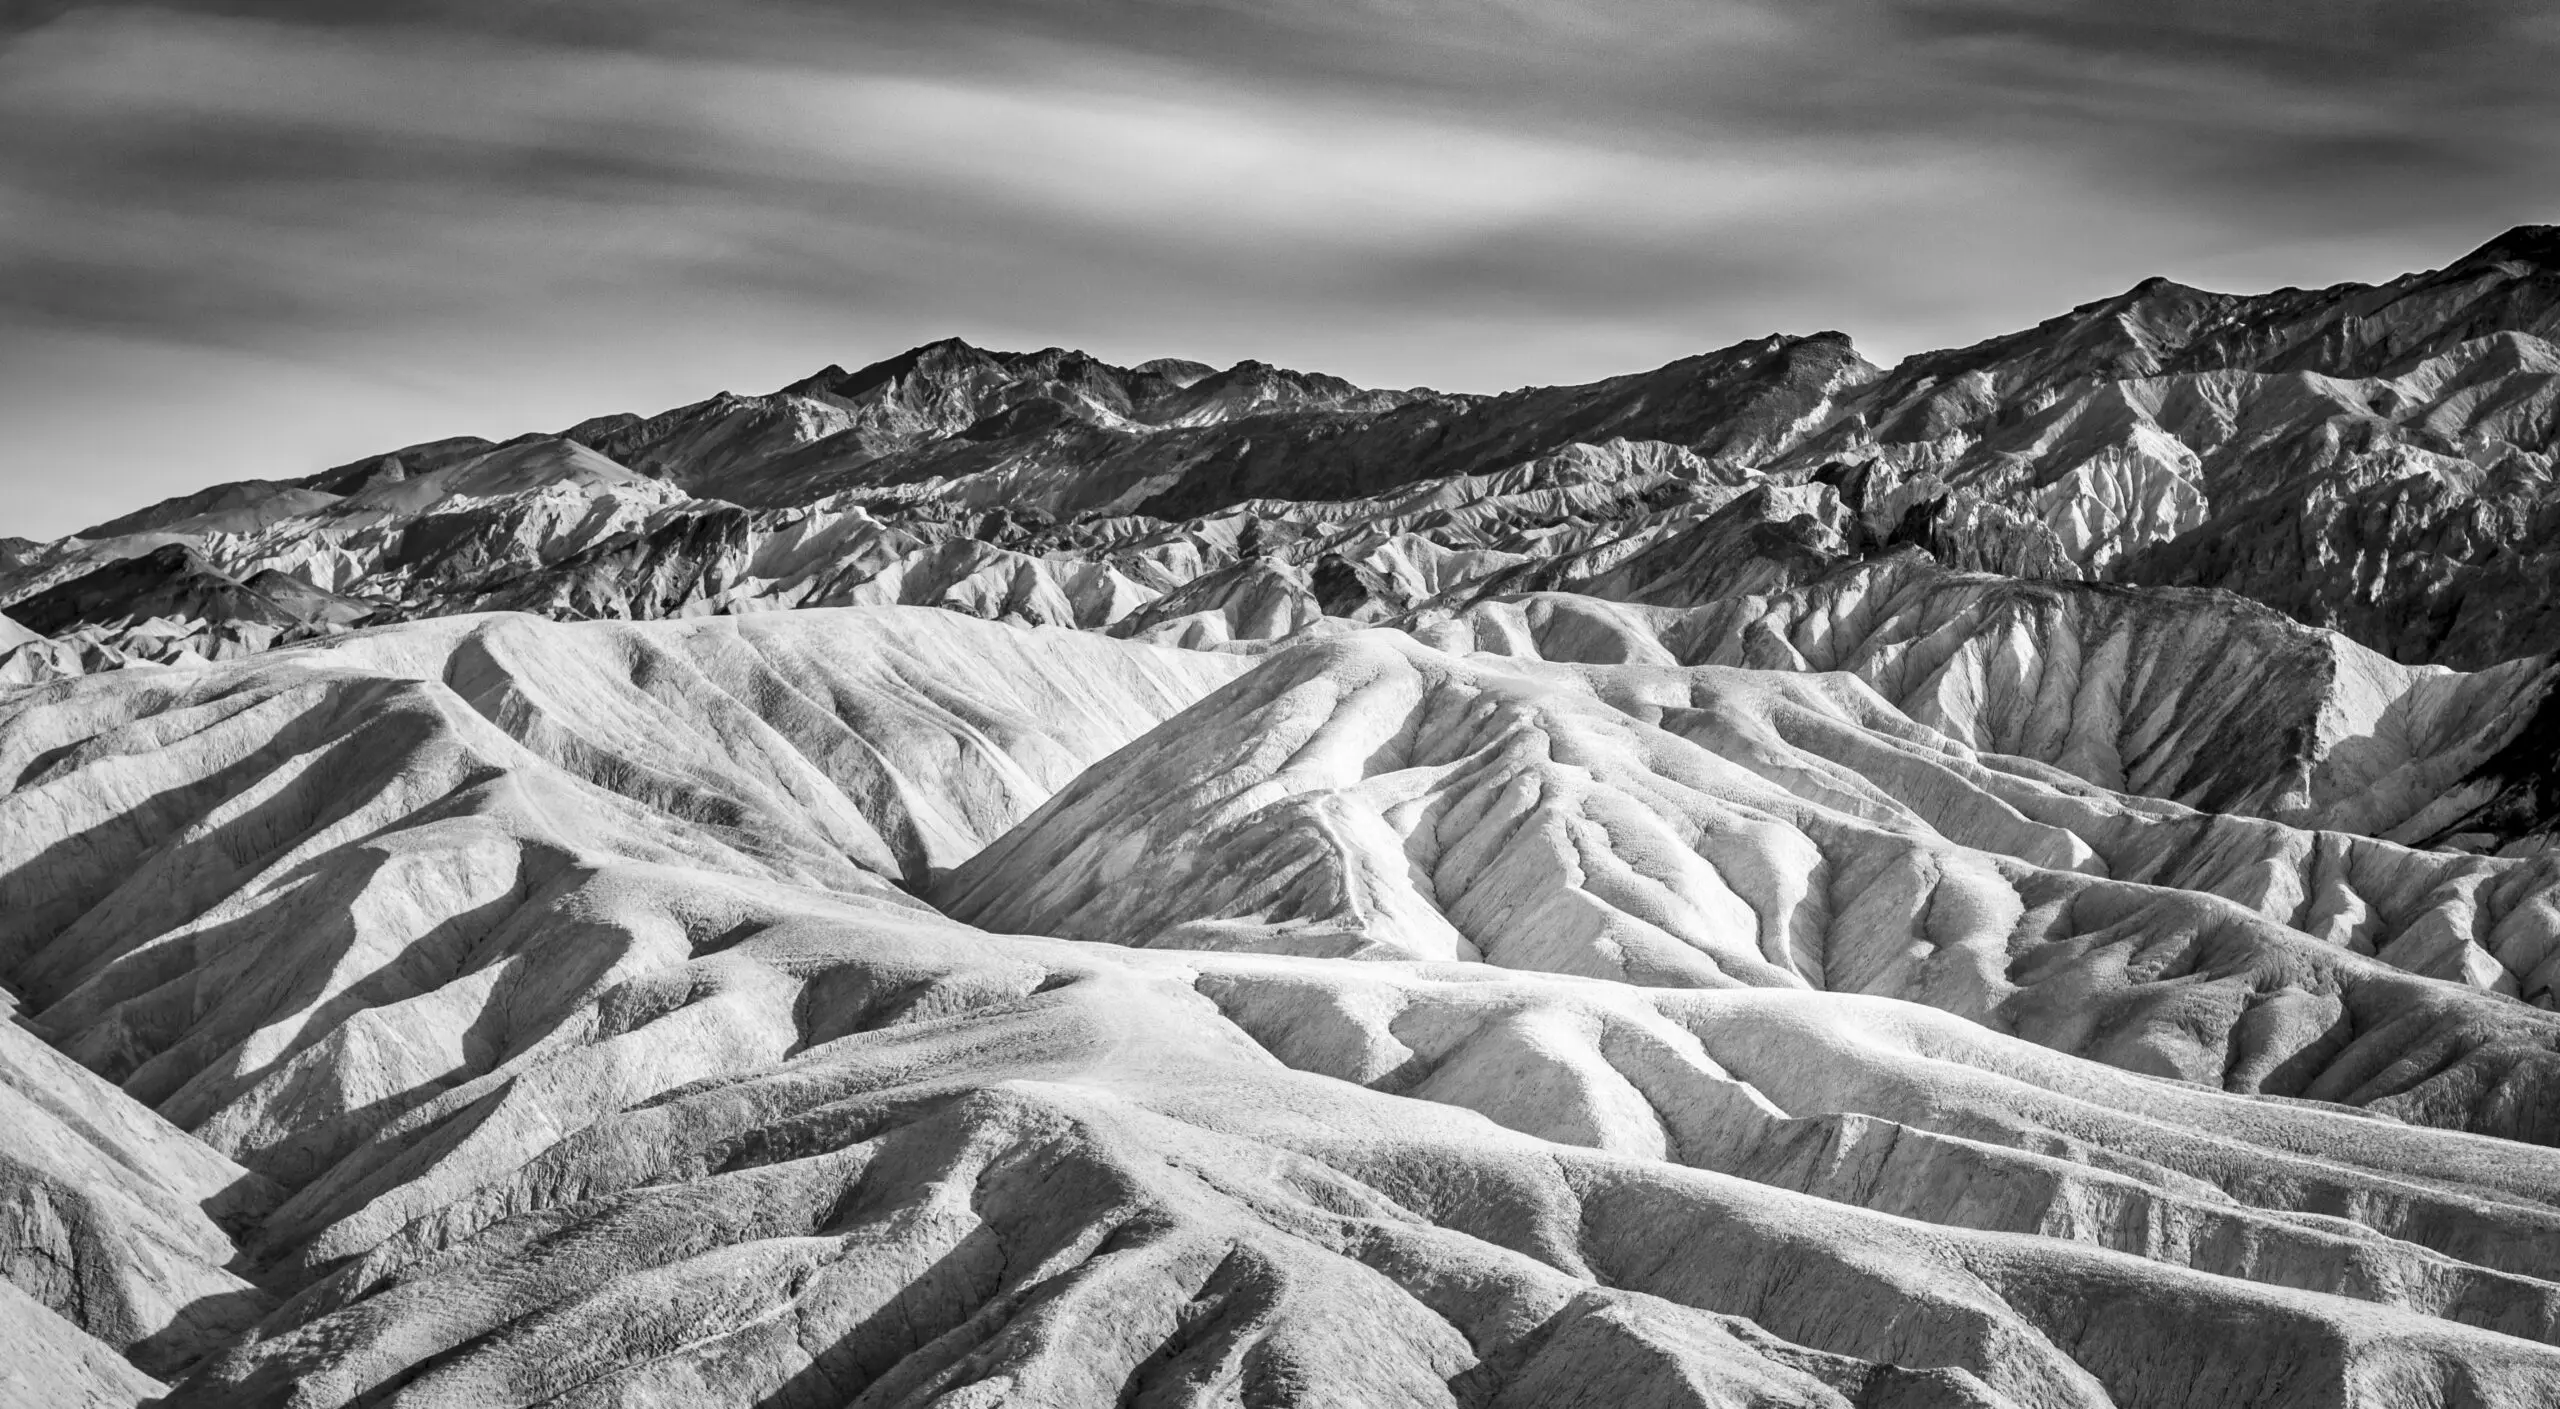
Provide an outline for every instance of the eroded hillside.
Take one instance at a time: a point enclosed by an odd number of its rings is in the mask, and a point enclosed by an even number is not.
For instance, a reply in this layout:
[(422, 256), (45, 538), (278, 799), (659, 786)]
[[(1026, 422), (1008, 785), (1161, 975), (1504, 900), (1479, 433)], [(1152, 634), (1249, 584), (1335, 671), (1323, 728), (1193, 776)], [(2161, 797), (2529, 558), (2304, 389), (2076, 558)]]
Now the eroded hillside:
[(1309, 372), (931, 346), (859, 370), (511, 441), (441, 440), (293, 480), (218, 486), (0, 560), (0, 1399), (32, 1405), (1075, 1405), (2542, 1406), (2560, 1396), (2560, 873), (2539, 529), (2555, 446), (2554, 237), (2531, 228), (2392, 284), (2238, 297), (2151, 283), (2010, 337), (1877, 369), (1837, 334), (1764, 339), (1595, 385), (1484, 396), (1365, 389)]

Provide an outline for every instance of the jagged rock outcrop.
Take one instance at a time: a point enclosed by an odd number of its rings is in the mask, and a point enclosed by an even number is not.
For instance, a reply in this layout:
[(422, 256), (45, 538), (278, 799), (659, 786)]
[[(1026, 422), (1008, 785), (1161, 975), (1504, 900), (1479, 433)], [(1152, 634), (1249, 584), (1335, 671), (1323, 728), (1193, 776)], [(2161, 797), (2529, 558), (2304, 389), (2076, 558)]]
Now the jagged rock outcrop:
[(2523, 227), (2440, 270), (2384, 283), (2251, 296), (2209, 293), (2156, 279), (2028, 330), (1963, 349), (1915, 356), (1847, 399), (1840, 417), (1791, 453), (1800, 462), (1879, 457), (1906, 470), (1927, 469), (1986, 498), (2037, 511), (2090, 566), (2105, 566), (2130, 550), (2189, 534), (2246, 507), (2286, 502), (2313, 488), (2351, 489), (2377, 475), (2425, 468), (2484, 469), (2511, 453), (2549, 450), (2550, 394), (2538, 387), (2560, 319), (2560, 244), (2547, 227)]
[[(1144, 444), (1158, 431), (1190, 431), (1291, 412), (1361, 416), (1438, 394), (1370, 391), (1335, 379), (1246, 362), (1223, 371), (1168, 359), (1125, 370), (1061, 348), (1030, 354), (990, 352), (948, 339), (851, 372), (833, 366), (766, 397), (721, 396), (651, 418), (613, 417), (574, 427), (569, 435), (644, 472), (663, 476), (698, 494), (761, 507), (804, 503), (849, 488), (979, 476), (1002, 478), (1015, 490), (1007, 499), (1056, 511), (1060, 494), (1088, 499), (1116, 475), (1099, 466)], [(1038, 481), (1047, 469), (1067, 470), (1046, 486)]]
[(2125, 582), (2224, 587), (2348, 635), (2401, 661), (2477, 668), (2559, 646), (2541, 558), (2560, 417), (2560, 235), (2547, 225), (2517, 228), (2443, 268), (2378, 284), (2231, 296), (2154, 280), (2031, 329), (1964, 349), (1918, 355), (1844, 398), (1833, 421), (1766, 469), (1807, 476), (1829, 462), (1873, 462), (1902, 475), (1929, 473), (1971, 496), (2046, 522), (2081, 567)]

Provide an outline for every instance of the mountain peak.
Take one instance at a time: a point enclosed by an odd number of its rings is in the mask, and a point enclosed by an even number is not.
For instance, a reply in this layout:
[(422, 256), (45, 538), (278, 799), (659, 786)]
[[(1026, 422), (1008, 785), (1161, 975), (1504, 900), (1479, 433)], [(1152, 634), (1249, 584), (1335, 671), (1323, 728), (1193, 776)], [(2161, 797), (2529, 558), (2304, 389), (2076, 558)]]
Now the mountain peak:
[(2560, 224), (2524, 224), (2513, 227), (2457, 260), (2453, 268), (2495, 263), (2522, 263), (2560, 271)]
[(2152, 275), (2141, 280), (2111, 302), (2116, 306), (2128, 308), (2145, 305), (2154, 305), (2167, 301), (2181, 301), (2215, 297), (2210, 291), (2160, 275)]
[(787, 394), (827, 393), (848, 397), (909, 374), (926, 365), (966, 358), (980, 358), (989, 355), (954, 335), (926, 343), (849, 372), (836, 363), (782, 389)]
[(1217, 369), (1207, 364), (1185, 359), (1168, 357), (1153, 359), (1139, 364), (1130, 370), (1136, 373), (1161, 377), (1180, 387), (1187, 387), (1215, 373)]

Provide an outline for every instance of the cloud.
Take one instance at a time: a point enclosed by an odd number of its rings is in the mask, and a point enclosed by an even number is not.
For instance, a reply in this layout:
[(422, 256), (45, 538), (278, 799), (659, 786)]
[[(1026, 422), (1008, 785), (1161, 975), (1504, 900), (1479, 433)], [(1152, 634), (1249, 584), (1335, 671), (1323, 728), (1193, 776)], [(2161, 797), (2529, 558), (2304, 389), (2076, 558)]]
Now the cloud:
[(1702, 232), (1810, 221), (1915, 195), (1933, 167), (1885, 152), (1781, 151), (1760, 140), (1666, 144), (1601, 127), (1496, 126), (1380, 94), (1306, 95), (1089, 46), (1019, 49), (993, 72), (885, 70), (841, 54), (828, 62), (502, 45), (471, 31), (378, 45), (267, 21), (100, 18), (21, 49), (25, 81), (6, 85), (0, 148), (22, 200), (0, 239), (19, 313), (130, 332), (160, 321), (172, 336), (220, 342), (417, 316), (470, 316), (606, 278), (634, 288), (752, 288), (780, 298), (903, 286), (965, 304), (995, 277), (1013, 300), (1110, 308), (1156, 291), (1223, 306), (1253, 299), (1371, 309), (1448, 296), (1552, 308), (1585, 297), (1679, 303), (1662, 278), (1732, 266), (1734, 252), (1702, 253)]
[[(397, 7), (305, 0), (11, 8), (0, 38), (0, 361), (22, 368), (76, 342), (84, 376), (116, 361), (191, 369), (152, 416), (218, 416), (234, 433), (190, 460), (73, 431), (22, 432), (0, 450), (0, 486), (76, 457), (177, 489), (229, 474), (291, 474), (409, 437), (519, 428), (761, 385), (955, 331), (984, 341), (1081, 344), (1107, 356), (1268, 357), (1383, 383), (1485, 388), (1604, 375), (1768, 331), (1841, 327), (1884, 355), (1990, 335), (2161, 271), (2202, 283), (2326, 282), (2439, 262), (2507, 224), (2555, 213), (2517, 203), (2555, 175), (2549, 69), (2560, 31), (2525, 5), (2459, 0), (2425, 9), (2350, 0), (2129, 7), (2039, 0), (1233, 0), (870, 0), (858, 7), (776, 0), (461, 0)], [(41, 417), (0, 386), (0, 420), (73, 427), (77, 389), (57, 367)], [(130, 419), (129, 393), (109, 385), (96, 398)]]

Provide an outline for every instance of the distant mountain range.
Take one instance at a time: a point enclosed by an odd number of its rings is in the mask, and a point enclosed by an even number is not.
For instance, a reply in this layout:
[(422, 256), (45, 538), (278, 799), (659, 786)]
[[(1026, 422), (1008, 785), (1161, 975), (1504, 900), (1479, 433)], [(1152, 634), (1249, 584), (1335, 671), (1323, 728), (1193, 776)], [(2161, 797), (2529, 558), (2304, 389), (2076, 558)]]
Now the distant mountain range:
[(356, 623), (502, 607), (580, 618), (895, 599), (1126, 632), (1221, 608), (1284, 580), (1292, 628), (1322, 613), (1370, 620), (1520, 582), (1580, 587), (1628, 556), (1704, 528), (1737, 489), (1822, 486), (1867, 527), (1863, 550), (1914, 542), (1948, 566), (2043, 579), (2225, 588), (2404, 661), (2476, 667), (2560, 645), (2547, 560), (2560, 377), (2560, 230), (2523, 226), (2438, 270), (2378, 284), (2223, 296), (2155, 279), (2018, 333), (1876, 369), (1836, 333), (1762, 339), (1594, 384), (1483, 396), (1378, 390), (1249, 361), (1223, 370), (1169, 359), (1122, 369), (1067, 350), (1001, 354), (946, 340), (849, 372), (834, 366), (764, 396), (723, 395), (648, 417), (617, 414), (499, 444), (468, 437), (405, 447), (299, 479), (229, 483), (153, 505), (52, 544), (13, 544), (0, 571), (0, 609), (40, 634), (79, 642), (47, 664), (222, 651)]

